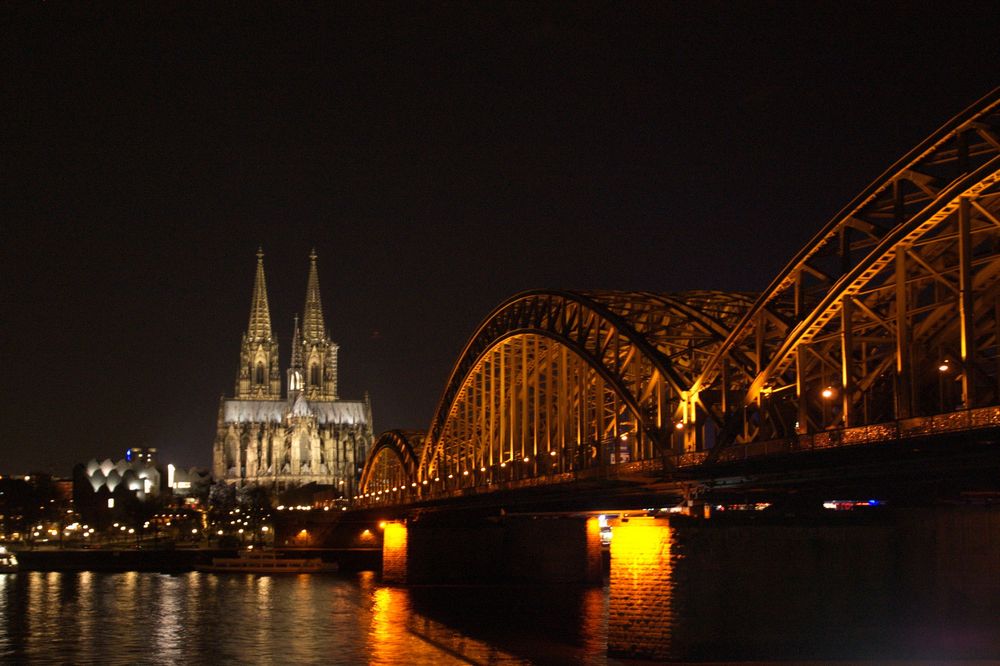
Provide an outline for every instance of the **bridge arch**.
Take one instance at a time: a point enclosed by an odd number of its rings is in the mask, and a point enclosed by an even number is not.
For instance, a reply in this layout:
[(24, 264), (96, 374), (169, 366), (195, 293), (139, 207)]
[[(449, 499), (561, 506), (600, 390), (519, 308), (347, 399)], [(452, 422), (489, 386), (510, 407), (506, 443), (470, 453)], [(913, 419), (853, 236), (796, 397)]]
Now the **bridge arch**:
[[(733, 458), (732, 450), (796, 450), (823, 445), (835, 430), (844, 441), (883, 441), (887, 434), (964, 427), (973, 421), (1000, 425), (1000, 87), (949, 121), (885, 172), (825, 225), (760, 294), (705, 292), (528, 291), (511, 297), (489, 314), (469, 340), (455, 364), (427, 434), (404, 455), (399, 447), (377, 447), (366, 468), (364, 485), (394, 472), (392, 454), (419, 491), (459, 490), (568, 474), (575, 476), (624, 468), (665, 470)], [(376, 454), (385, 460), (376, 472)]]
[(652, 459), (664, 459), (698, 437), (682, 432), (690, 416), (684, 393), (694, 374), (732, 325), (753, 302), (751, 295), (704, 292), (664, 295), (641, 292), (587, 291), (531, 291), (514, 296), (491, 313), (473, 335), (454, 368), (434, 418), (420, 464), (421, 480), (461, 487)]
[[(696, 395), (725, 383), (729, 412), (739, 411), (724, 443), (758, 441), (895, 420), (1000, 402), (997, 386), (997, 282), (1000, 270), (1000, 95), (999, 88), (956, 116), (886, 171), (830, 221), (780, 272), (723, 342), (689, 390)], [(753, 359), (751, 371), (722, 379), (727, 368), (746, 367), (745, 358)], [(728, 411), (717, 401), (703, 400), (708, 411)]]
[(423, 444), (424, 433), (415, 431), (391, 430), (381, 434), (370, 451), (362, 471), (357, 499), (364, 497), (370, 497), (398, 499), (414, 492), (416, 487), (419, 452)]

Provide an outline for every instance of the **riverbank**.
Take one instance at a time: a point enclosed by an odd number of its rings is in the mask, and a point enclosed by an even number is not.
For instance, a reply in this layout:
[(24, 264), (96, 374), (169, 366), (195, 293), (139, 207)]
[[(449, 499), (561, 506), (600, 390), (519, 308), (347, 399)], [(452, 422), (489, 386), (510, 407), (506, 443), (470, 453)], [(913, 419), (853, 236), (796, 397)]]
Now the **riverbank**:
[[(16, 551), (20, 571), (66, 571), (123, 572), (127, 571), (173, 573), (192, 571), (198, 565), (209, 565), (214, 557), (236, 557), (237, 549), (202, 548), (125, 548), (75, 549), (39, 548)], [(318, 557), (325, 562), (336, 562), (342, 571), (377, 570), (380, 566), (381, 553), (372, 549), (278, 549), (279, 556)]]
[(237, 552), (233, 549), (133, 549), (42, 549), (22, 550), (17, 552), (20, 571), (67, 571), (121, 572), (128, 571), (173, 573), (193, 570), (196, 565), (211, 563), (213, 557), (233, 557)]

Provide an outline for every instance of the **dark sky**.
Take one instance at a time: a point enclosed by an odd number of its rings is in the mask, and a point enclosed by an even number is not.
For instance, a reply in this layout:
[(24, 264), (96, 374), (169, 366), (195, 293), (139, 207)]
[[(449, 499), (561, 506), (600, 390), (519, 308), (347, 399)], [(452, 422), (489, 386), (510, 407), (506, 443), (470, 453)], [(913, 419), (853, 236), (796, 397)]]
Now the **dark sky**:
[(272, 5), (139, 3), (101, 11), (84, 4), (4, 5), (0, 12), (0, 169), (0, 473), (44, 470), (63, 475), (90, 457), (120, 456), (126, 446), (157, 446), (163, 463), (209, 466), (220, 394), (232, 394), (241, 334), (246, 330), (257, 246), (264, 247), (271, 308), (285, 366), (294, 313), (302, 311), (310, 248), (317, 248), (327, 325), (340, 347), (342, 397), (372, 396), (376, 429), (427, 428), (452, 365), (469, 335), (494, 306), (524, 288), (759, 290), (831, 216), (883, 170), (956, 113), (1000, 83), (1000, 28), (995, 3), (724, 3), (700, 2), (643, 4), (351, 3), (363, 9), (321, 3)]

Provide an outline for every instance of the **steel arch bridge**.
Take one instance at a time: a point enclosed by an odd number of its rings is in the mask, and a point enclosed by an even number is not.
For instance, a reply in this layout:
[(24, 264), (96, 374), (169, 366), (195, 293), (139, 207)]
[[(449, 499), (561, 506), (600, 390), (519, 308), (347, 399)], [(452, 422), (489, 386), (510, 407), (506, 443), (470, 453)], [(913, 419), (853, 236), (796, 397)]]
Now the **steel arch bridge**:
[(704, 292), (670, 294), (592, 291), (533, 291), (516, 295), (495, 309), (476, 330), (455, 365), (427, 434), (384, 434), (368, 459), (357, 499), (360, 503), (409, 501), (442, 493), (488, 492), (499, 487), (554, 483), (587, 474), (610, 475), (643, 469), (674, 470), (763, 454), (875, 442), (929, 433), (1000, 426), (1000, 87), (944, 125), (885, 172), (827, 224), (759, 294)]

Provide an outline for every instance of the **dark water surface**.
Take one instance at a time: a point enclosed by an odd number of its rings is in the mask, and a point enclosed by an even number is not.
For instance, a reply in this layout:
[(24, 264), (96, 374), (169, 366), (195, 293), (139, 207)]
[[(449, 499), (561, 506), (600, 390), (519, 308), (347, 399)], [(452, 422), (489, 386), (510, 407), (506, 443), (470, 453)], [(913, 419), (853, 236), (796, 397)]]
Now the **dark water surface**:
[[(607, 655), (609, 587), (545, 586), (474, 586), (398, 588), (383, 586), (374, 574), (265, 576), (253, 575), (25, 572), (0, 575), (0, 663), (147, 664), (262, 663), (315, 664), (617, 664)], [(890, 660), (1000, 659), (1000, 510), (975, 508), (910, 512), (823, 524), (678, 523), (671, 528), (668, 627), (662, 638), (677, 660)]]
[[(529, 589), (474, 587), (407, 589), (380, 586), (371, 572), (347, 576), (309, 574), (274, 576), (191, 573), (181, 574), (25, 572), (0, 576), (0, 663), (135, 664), (280, 663), (297, 664), (433, 664), (606, 663), (603, 620), (606, 594), (603, 588), (566, 587)], [(508, 631), (504, 617), (493, 617), (495, 627), (481, 627), (486, 634), (511, 643), (519, 654), (450, 626), (433, 617), (439, 610), (446, 619), (455, 608), (481, 608), (500, 598), (518, 612), (534, 614), (543, 633), (523, 636)]]

